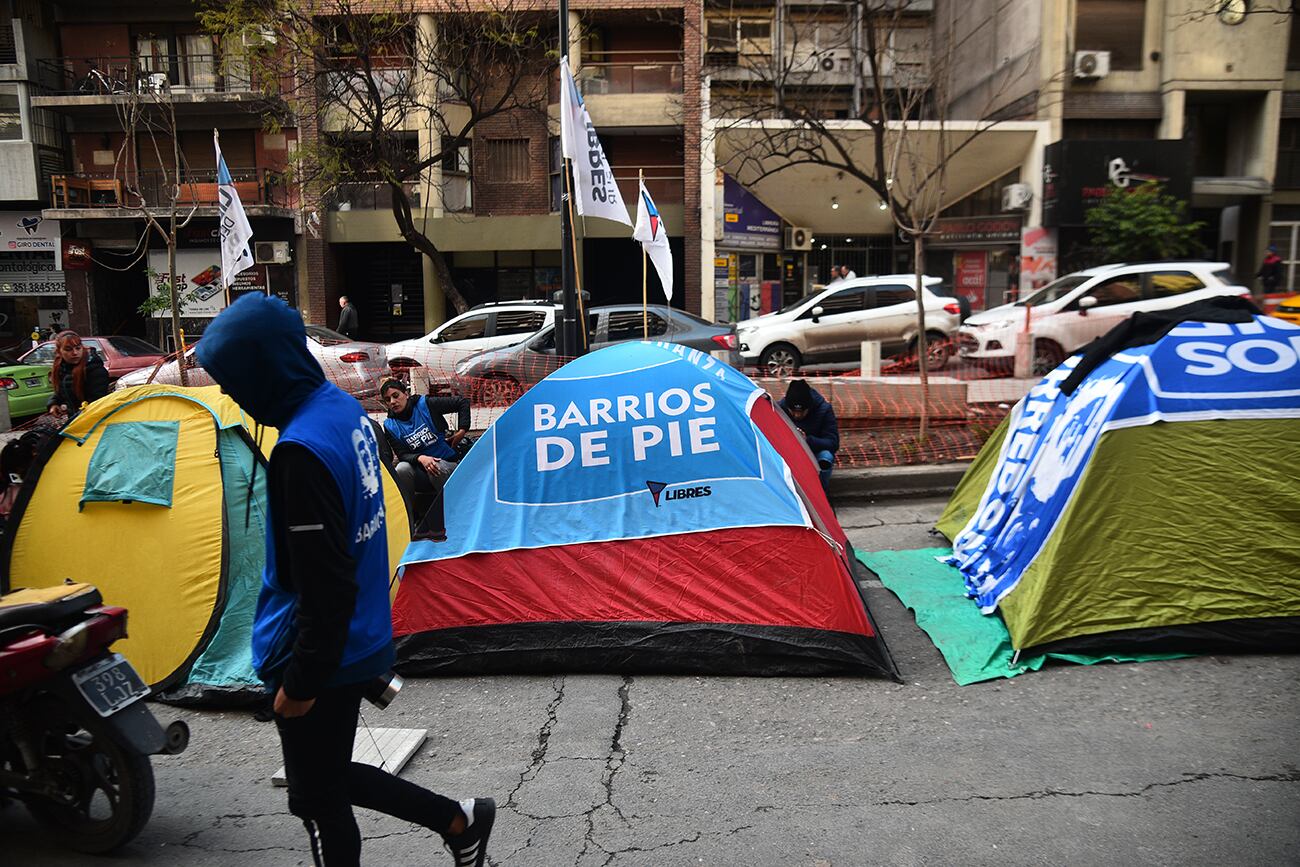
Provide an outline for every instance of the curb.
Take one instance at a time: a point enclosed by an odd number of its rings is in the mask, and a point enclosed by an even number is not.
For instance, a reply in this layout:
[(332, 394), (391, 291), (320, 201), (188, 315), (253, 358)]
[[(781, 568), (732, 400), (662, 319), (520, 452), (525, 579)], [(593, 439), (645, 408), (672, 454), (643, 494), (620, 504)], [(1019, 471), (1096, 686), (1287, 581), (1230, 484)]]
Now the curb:
[(830, 484), (830, 498), (833, 504), (869, 502), (874, 500), (900, 498), (943, 497), (950, 496), (971, 462), (952, 462), (940, 464), (837, 470), (832, 474)]

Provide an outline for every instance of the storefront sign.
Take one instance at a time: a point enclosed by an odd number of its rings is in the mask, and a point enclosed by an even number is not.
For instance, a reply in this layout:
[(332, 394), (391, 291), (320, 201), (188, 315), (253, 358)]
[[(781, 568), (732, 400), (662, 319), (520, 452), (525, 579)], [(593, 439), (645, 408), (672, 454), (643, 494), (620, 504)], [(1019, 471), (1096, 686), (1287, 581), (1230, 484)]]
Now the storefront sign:
[(970, 300), (972, 309), (983, 309), (987, 278), (987, 252), (981, 250), (957, 252), (953, 254), (955, 290)]
[(1021, 243), (1020, 292), (1024, 294), (1043, 287), (1057, 278), (1057, 253), (1056, 230), (1039, 227), (1024, 229)]
[[(176, 250), (176, 273), (178, 294), (183, 298), (190, 296), (188, 300), (182, 302), (181, 316), (187, 318), (214, 318), (226, 305), (225, 293), (221, 282), (220, 249)], [(166, 292), (168, 266), (167, 250), (155, 251), (148, 254), (149, 280), (151, 293)], [(266, 291), (266, 271), (264, 265), (255, 265), (236, 276), (231, 292), (232, 296), (249, 290)], [(171, 317), (170, 309), (154, 312), (156, 318)]]
[[(1022, 224), (1021, 217), (993, 215), (981, 217), (940, 218), (927, 238), (927, 244), (933, 247), (960, 245), (968, 246), (975, 245), (1014, 244), (1019, 243)], [(909, 235), (905, 240), (911, 240)]]
[(1192, 151), (1189, 139), (1173, 140), (1130, 140), (1112, 141), (1062, 140), (1047, 146), (1044, 151), (1042, 212), (1043, 226), (1085, 226), (1087, 212), (1115, 192), (1135, 189), (1145, 184), (1158, 183), (1166, 193), (1183, 200), (1190, 200), (1192, 179)]
[(0, 296), (51, 296), (64, 295), (66, 290), (61, 261), (60, 225), (58, 221), (43, 219), (38, 211), (0, 211)]
[(71, 239), (63, 239), (62, 244), (62, 259), (64, 271), (75, 270), (92, 270), (93, 262), (91, 250), (91, 242), (87, 240)]
[(780, 250), (782, 245), (782, 222), (780, 217), (730, 176), (724, 176), (722, 237), (719, 246), (746, 249)]

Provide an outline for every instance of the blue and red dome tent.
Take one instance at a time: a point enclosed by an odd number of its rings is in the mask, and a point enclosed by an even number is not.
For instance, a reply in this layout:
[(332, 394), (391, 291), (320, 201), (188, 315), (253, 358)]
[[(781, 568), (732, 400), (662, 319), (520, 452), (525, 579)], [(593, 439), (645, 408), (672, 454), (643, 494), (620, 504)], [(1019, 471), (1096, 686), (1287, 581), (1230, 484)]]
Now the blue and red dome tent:
[(852, 574), (850, 545), (819, 485), (816, 466), (801, 438), (765, 392), (737, 371), (704, 353), (666, 343), (626, 343), (573, 360), (524, 394), (477, 442), (445, 487), (448, 542), (413, 542), (406, 552), (392, 617), (403, 671), (414, 674), (573, 671), (745, 674), (752, 675), (854, 673), (898, 676)]

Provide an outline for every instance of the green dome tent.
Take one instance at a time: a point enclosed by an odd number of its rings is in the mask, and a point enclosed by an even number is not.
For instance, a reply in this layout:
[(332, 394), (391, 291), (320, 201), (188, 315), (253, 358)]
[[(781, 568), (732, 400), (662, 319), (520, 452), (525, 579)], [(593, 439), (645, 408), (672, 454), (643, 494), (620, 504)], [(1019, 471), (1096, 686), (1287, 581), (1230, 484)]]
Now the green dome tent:
[(1073, 357), (1031, 390), (990, 438), (954, 493), (936, 527), (953, 542), (953, 562), (964, 574), (968, 593), (986, 613), (1000, 612), (1016, 650), (1208, 650), (1226, 646), (1271, 650), (1300, 650), (1300, 551), (1294, 532), (1300, 516), (1300, 327), (1274, 318), (1195, 305), (1160, 317), (1132, 320), (1083, 355)]

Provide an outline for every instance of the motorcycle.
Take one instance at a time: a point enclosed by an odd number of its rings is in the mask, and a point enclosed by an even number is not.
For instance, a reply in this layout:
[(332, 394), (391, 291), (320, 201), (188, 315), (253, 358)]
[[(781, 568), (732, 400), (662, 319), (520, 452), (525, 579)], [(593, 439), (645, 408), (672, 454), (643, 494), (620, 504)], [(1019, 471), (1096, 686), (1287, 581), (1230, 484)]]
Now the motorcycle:
[(123, 846), (139, 833), (152, 813), (155, 791), (151, 754), (180, 754), (188, 745), (189, 729), (178, 720), (163, 729), (142, 700), (150, 691), (126, 658), (109, 650), (112, 643), (126, 636), (127, 610), (102, 604), (100, 593), (90, 585), (70, 584), (58, 587), (20, 590), (0, 597), (0, 803), (10, 800), (23, 802), (35, 819), (73, 849), (99, 855)]

